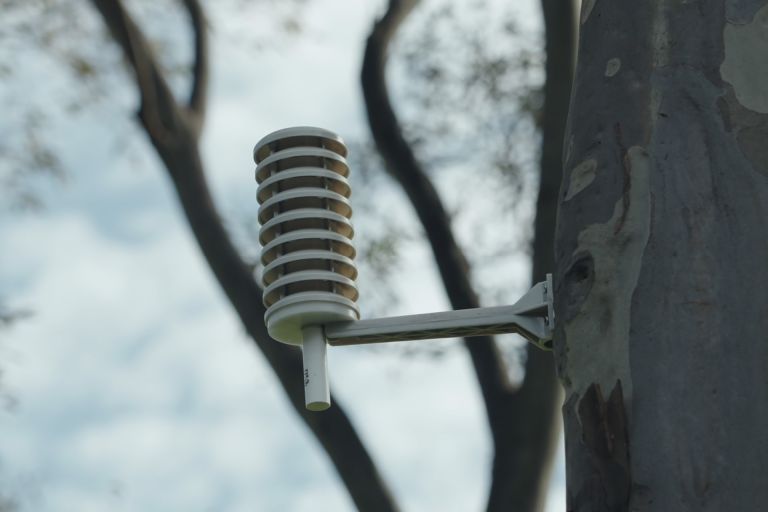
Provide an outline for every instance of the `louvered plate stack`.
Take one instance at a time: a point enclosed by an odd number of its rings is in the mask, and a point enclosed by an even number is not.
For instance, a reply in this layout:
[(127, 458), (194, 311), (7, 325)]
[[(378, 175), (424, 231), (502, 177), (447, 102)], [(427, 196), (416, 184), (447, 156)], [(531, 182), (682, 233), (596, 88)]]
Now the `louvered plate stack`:
[(264, 288), (265, 319), (270, 335), (277, 340), (289, 344), (302, 345), (304, 327), (332, 322), (358, 319), (355, 256), (351, 219), (349, 168), (346, 161), (347, 149), (339, 136), (327, 130), (313, 127), (297, 127), (280, 130), (268, 135), (256, 144), (253, 155), (256, 163), (257, 197), (259, 204), (258, 218), (261, 225), (259, 236), (262, 245), (261, 260), (264, 267), (262, 280)]

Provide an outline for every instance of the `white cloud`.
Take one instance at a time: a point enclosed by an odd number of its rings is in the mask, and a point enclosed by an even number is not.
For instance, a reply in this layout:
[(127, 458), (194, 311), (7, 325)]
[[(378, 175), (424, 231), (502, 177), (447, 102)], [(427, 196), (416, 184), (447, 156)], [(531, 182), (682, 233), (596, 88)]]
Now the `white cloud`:
[[(12, 332), (11, 343), (19, 362), (7, 365), (8, 379), (21, 404), (19, 411), (0, 427), (0, 456), (8, 466), (37, 477), (42, 497), (35, 510), (95, 510), (122, 500), (134, 510), (194, 510), (206, 503), (218, 511), (221, 503), (252, 503), (258, 499), (249, 492), (255, 485), (267, 494), (292, 469), (297, 451), (309, 454), (302, 457), (310, 488), (321, 482), (338, 501), (345, 498), (307, 433), (295, 421), (271, 375), (243, 333), (188, 236), (179, 229), (143, 244), (133, 245), (108, 239), (84, 217), (64, 217), (5, 226), (6, 239), (36, 256), (26, 260), (28, 276), (16, 290), (18, 299), (33, 306), (38, 315)], [(39, 251), (51, 242), (58, 248), (55, 255)], [(24, 266), (20, 252), (13, 266)], [(119, 501), (112, 487), (121, 488)]]

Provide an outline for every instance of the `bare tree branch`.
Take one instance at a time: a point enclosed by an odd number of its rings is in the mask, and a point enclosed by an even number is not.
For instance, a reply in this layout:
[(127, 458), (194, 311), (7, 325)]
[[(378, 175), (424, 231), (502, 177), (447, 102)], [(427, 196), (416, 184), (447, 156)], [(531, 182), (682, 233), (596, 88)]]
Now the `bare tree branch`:
[[(496, 346), (491, 337), (481, 337), (466, 343), (484, 399), (495, 450), (490, 494), (487, 507), (488, 511), (503, 510), (530, 511), (540, 510), (545, 500), (546, 488), (557, 432), (556, 408), (559, 395), (551, 354), (530, 350), (526, 365), (526, 376), (523, 385), (516, 390), (509, 387)], [(414, 6), (416, 1), (391, 0), (385, 14), (374, 26), (368, 38), (361, 74), (361, 79), (369, 122), (374, 139), (388, 170), (400, 183), (410, 200), (426, 232), (450, 302), (455, 309), (478, 307), (479, 301), (471, 283), (468, 263), (452, 232), (449, 218), (437, 192), (422, 168), (405, 138), (390, 100), (385, 78), (387, 48), (401, 22)], [(551, 209), (550, 215), (542, 214), (537, 219), (534, 261), (534, 277), (540, 280), (546, 271), (552, 269), (552, 234), (554, 230), (554, 203), (550, 200), (551, 183), (559, 183), (560, 168), (550, 164), (553, 146), (560, 147), (566, 110), (561, 108), (562, 92), (548, 88), (546, 93), (560, 96), (550, 96), (547, 103), (547, 121), (561, 127), (545, 131), (547, 161), (541, 172), (548, 175), (542, 178), (543, 192), (538, 206)], [(547, 49), (557, 53), (561, 51), (570, 56), (570, 28), (564, 29), (563, 40), (568, 42), (564, 48), (548, 41)], [(546, 29), (561, 29), (548, 21)], [(569, 74), (563, 83), (568, 90)], [(558, 79), (558, 73), (552, 73), (552, 80)], [(559, 107), (561, 119), (555, 118)], [(542, 0), (551, 5), (555, 0)], [(553, 58), (552, 66), (560, 62)], [(573, 19), (565, 13), (562, 18)], [(563, 5), (570, 0), (559, 0)], [(554, 19), (549, 8), (550, 21)]]
[(101, 14), (113, 38), (122, 48), (134, 72), (141, 99), (139, 115), (145, 122), (145, 126), (153, 139), (167, 139), (179, 126), (173, 125), (180, 117), (176, 103), (161, 70), (154, 57), (146, 39), (130, 17), (120, 1), (104, 0), (92, 0), (94, 4)]
[[(392, 0), (386, 13), (375, 25), (368, 39), (362, 68), (361, 77), (369, 123), (374, 140), (388, 170), (401, 185), (409, 198), (426, 233), (451, 304), (456, 309), (478, 308), (479, 300), (471, 285), (469, 277), (469, 265), (452, 232), (449, 217), (437, 191), (417, 160), (409, 144), (404, 138), (400, 125), (390, 101), (385, 78), (386, 50), (398, 26), (415, 4), (415, 0), (404, 1)], [(491, 337), (478, 337), (468, 348), (482, 369), (478, 374), (484, 393), (506, 386), (507, 381), (499, 355), (494, 351)]]
[[(168, 171), (191, 229), (210, 267), (248, 332), (273, 369), (295, 409), (326, 450), (357, 507), (367, 511), (396, 511), (397, 507), (370, 456), (340, 404), (320, 414), (306, 411), (303, 401), (303, 382), (300, 378), (302, 365), (300, 354), (295, 348), (283, 345), (270, 339), (263, 322), (264, 308), (261, 299), (262, 293), (250, 270), (233, 244), (217, 212), (206, 181), (197, 141), (197, 129), (173, 97), (143, 35), (118, 0), (92, 0), (134, 69), (142, 100), (139, 117), (152, 143)], [(161, 119), (163, 131), (159, 134), (152, 122)], [(199, 100), (204, 101), (204, 91)]]
[(190, 110), (199, 134), (204, 122), (207, 100), (209, 68), (208, 39), (206, 18), (198, 0), (184, 0), (184, 5), (189, 13), (194, 35), (194, 57), (192, 85), (188, 106)]
[(542, 119), (542, 145), (540, 166), (541, 170), (534, 231), (533, 252), (533, 281), (537, 282), (545, 278), (546, 273), (554, 271), (554, 241), (558, 196), (562, 175), (562, 162), (566, 119), (567, 119), (574, 65), (576, 10), (573, 0), (541, 0), (545, 27), (546, 63), (546, 80), (544, 90), (545, 98)]
[[(570, 94), (573, 65), (575, 10), (572, 0), (541, 0), (545, 31), (546, 67), (545, 97), (542, 121), (542, 137), (539, 192), (537, 200), (533, 247), (533, 283), (540, 281), (555, 268), (554, 251), (555, 218), (562, 172), (563, 141)], [(519, 478), (510, 485), (493, 485), (488, 510), (506, 509), (504, 504), (513, 503), (512, 510), (535, 510), (543, 505), (544, 489), (551, 466), (560, 428), (559, 404), (562, 400), (562, 391), (556, 380), (552, 355), (538, 350), (528, 350), (525, 380), (514, 396), (514, 408), (525, 413), (506, 428), (506, 454), (515, 453), (509, 463)], [(539, 490), (538, 506), (535, 501), (522, 501), (520, 494), (525, 495), (526, 486), (537, 486)], [(526, 470), (530, 471), (530, 477), (525, 474)]]

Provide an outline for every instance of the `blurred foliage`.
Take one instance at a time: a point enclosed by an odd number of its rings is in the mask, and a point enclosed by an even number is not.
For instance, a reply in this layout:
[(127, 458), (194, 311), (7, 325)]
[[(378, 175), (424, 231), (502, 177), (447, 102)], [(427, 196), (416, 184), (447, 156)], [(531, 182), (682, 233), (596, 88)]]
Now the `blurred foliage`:
[(395, 221), (403, 216), (393, 214), (392, 196), (400, 193), (398, 187), (384, 169), (384, 165), (372, 140), (367, 139), (345, 141), (349, 150), (348, 161), (354, 172), (349, 175), (353, 192), (355, 235), (355, 245), (357, 249), (356, 261), (359, 268), (358, 287), (361, 291), (359, 302), (363, 316), (367, 318), (385, 316), (400, 304), (396, 286), (398, 274), (397, 270), (402, 263), (402, 248), (415, 240), (418, 228)]
[[(542, 100), (543, 65), (540, 34), (516, 20), (517, 14), (496, 0), (475, 0), (464, 4), (445, 0), (424, 0), (400, 30), (391, 50), (389, 72), (391, 93), (407, 137), (440, 191), (474, 270), (475, 282), (485, 302), (504, 303), (518, 295), (507, 279), (503, 289), (496, 277), (513, 253), (525, 252), (529, 238), (538, 165), (538, 123)], [(136, 89), (126, 73), (122, 55), (111, 40), (90, 2), (65, 0), (0, 0), (0, 96), (5, 112), (0, 127), (0, 196), (10, 200), (4, 203), (27, 209), (41, 206), (38, 185), (46, 180), (64, 184), (69, 174), (55, 130), (107, 118), (120, 152), (138, 151), (135, 125), (124, 110), (135, 106)], [(420, 226), (393, 222), (386, 196), (396, 190), (369, 140), (349, 141), (355, 193), (358, 258), (367, 314), (385, 314), (397, 304), (397, 270), (403, 261), (402, 251), (418, 242)], [(291, 39), (319, 37), (302, 16), (309, 0), (204, 0), (213, 39), (227, 38), (249, 50), (289, 52)], [(175, 92), (183, 97), (189, 88), (192, 54), (191, 29), (179, 0), (125, 0), (127, 6), (149, 38)], [(228, 226), (257, 274), (257, 227), (250, 221)]]
[(516, 12), (487, 1), (476, 1), (466, 6), (442, 0), (428, 2), (410, 18), (392, 49), (393, 77), (405, 76), (397, 95), (407, 99), (403, 113), (404, 127), (409, 138), (431, 170), (443, 168), (451, 163), (477, 159), (491, 165), (487, 169), (503, 173), (514, 184), (520, 176), (520, 167), (531, 157), (528, 145), (518, 148), (536, 130), (543, 99), (543, 64), (539, 34), (523, 29), (515, 20)]
[[(135, 86), (127, 76), (122, 53), (112, 42), (103, 22), (89, 1), (55, 0), (0, 0), (0, 101), (3, 106), (4, 118), (0, 124), (0, 197), (10, 209), (34, 210), (45, 206), (38, 189), (51, 179), (60, 186), (69, 174), (59, 155), (62, 151), (56, 137), (55, 123), (67, 124), (69, 129), (96, 112), (115, 120), (109, 126), (122, 153), (135, 150), (131, 142), (137, 134), (132, 120), (123, 115), (115, 115), (115, 110), (135, 104)], [(209, 25), (214, 34), (238, 39), (240, 44), (259, 49), (281, 46), (302, 32), (302, 8), (308, 0), (209, 0), (202, 5), (207, 8)], [(192, 33), (187, 14), (179, 0), (126, 0), (125, 5), (145, 32), (175, 92), (182, 98), (190, 87), (192, 56)], [(258, 12), (272, 12), (279, 23), (273, 25), (274, 30), (254, 30), (249, 20), (264, 18)], [(226, 30), (217, 32), (217, 25), (224, 25), (224, 19), (228, 21)], [(241, 15), (232, 16), (233, 9)]]
[[(544, 65), (541, 34), (535, 22), (517, 19), (521, 15), (507, 4), (493, 0), (477, 0), (466, 3), (443, 0), (423, 0), (400, 29), (389, 52), (388, 81), (390, 93), (406, 137), (426, 172), (431, 176), (449, 212), (455, 232), (471, 264), (475, 286), (484, 304), (510, 304), (528, 284), (527, 273), (517, 283), (512, 277), (521, 263), (529, 260), (539, 167), (540, 127), (543, 98)], [(375, 200), (363, 201), (365, 217), (377, 216), (379, 239), (364, 240), (360, 247), (370, 246), (372, 250), (360, 251), (361, 276), (372, 276), (377, 294), (387, 289), (389, 295), (373, 304), (377, 314), (396, 304), (397, 294), (390, 290), (404, 257), (398, 253), (418, 238), (419, 226), (405, 226), (392, 219), (390, 204)], [(356, 196), (374, 197), (390, 184), (371, 142), (354, 143), (350, 152), (359, 183), (355, 185)], [(523, 341), (513, 335), (498, 339), (513, 382), (520, 382), (525, 353)], [(438, 358), (454, 344), (441, 343), (403, 344), (399, 348), (404, 355)], [(368, 300), (369, 285), (363, 294)]]
[(41, 132), (46, 121), (46, 115), (36, 108), (30, 108), (24, 112), (18, 113), (22, 116), (16, 129), (0, 140), (0, 182), (1, 194), (11, 198), (11, 208), (28, 210), (41, 208), (40, 198), (35, 194), (30, 186), (30, 181), (39, 177), (46, 178), (52, 178), (59, 182), (63, 181), (65, 176), (60, 160), (52, 148), (41, 139)]
[(26, 309), (12, 308), (8, 307), (0, 298), (0, 329), (8, 328), (12, 326), (18, 321), (32, 316), (32, 312)]
[[(433, 179), (452, 218), (452, 223), (474, 271), (476, 286), (485, 302), (508, 303), (519, 295), (507, 278), (503, 289), (497, 276), (507, 266), (512, 255), (529, 256), (539, 169), (540, 123), (543, 104), (544, 58), (542, 51), (542, 33), (531, 20), (519, 20), (520, 13), (501, 1), (485, 0), (460, 3), (449, 0), (424, 0), (399, 31), (390, 51), (388, 73), (391, 95), (406, 137), (423, 166)], [(379, 189), (383, 184), (370, 176), (383, 174), (382, 167), (368, 147), (365, 158), (357, 158), (355, 171), (363, 175), (362, 188)], [(358, 147), (365, 149), (371, 144), (357, 143)]]
[[(0, 342), (3, 338), (3, 332), (7, 330), (19, 321), (32, 315), (29, 310), (21, 309), (11, 309), (0, 297)], [(18, 406), (18, 400), (14, 394), (10, 392), (5, 382), (4, 375), (4, 371), (0, 368), (0, 407), (4, 411), (10, 413), (14, 412)], [(0, 512), (14, 512), (19, 509), (19, 504), (12, 496), (0, 490)], [(2, 480), (0, 480), (0, 485), (2, 484)]]
[[(412, 15), (394, 46), (391, 58), (394, 94), (400, 100), (405, 134), (428, 171), (436, 177), (449, 174), (448, 182), (458, 194), (447, 191), (448, 206), (454, 216), (465, 216), (476, 211), (466, 230), (478, 236), (465, 245), (479, 249), (469, 259), (485, 262), (497, 254), (507, 255), (526, 246), (531, 233), (525, 230), (515, 237), (510, 229), (506, 234), (511, 245), (499, 246), (498, 225), (489, 226), (489, 220), (518, 221), (531, 215), (538, 173), (540, 113), (543, 105), (543, 62), (541, 34), (515, 19), (520, 14), (497, 1), (477, 0), (464, 5), (444, 0), (432, 0)], [(479, 200), (492, 204), (496, 214), (484, 209), (467, 208), (467, 203)], [(525, 220), (517, 226), (531, 226)], [(483, 233), (490, 226), (493, 233)]]

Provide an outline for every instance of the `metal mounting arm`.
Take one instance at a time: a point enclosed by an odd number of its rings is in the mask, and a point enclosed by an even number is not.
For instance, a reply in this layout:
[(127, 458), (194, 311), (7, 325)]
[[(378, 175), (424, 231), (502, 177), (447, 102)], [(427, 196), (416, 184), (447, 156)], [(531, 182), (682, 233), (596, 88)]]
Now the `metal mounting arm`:
[(358, 295), (351, 215), (348, 151), (340, 136), (325, 129), (312, 127), (295, 127), (276, 131), (261, 139), (253, 149), (259, 208), (262, 277), (266, 327), (271, 337), (280, 342), (303, 347), (305, 400), (309, 410), (322, 410), (331, 406), (327, 369), (327, 346), (517, 333), (539, 348), (550, 349), (554, 322), (552, 276), (536, 285), (512, 306), (473, 309), (359, 321)]
[(510, 306), (471, 309), (355, 321), (330, 322), (323, 324), (307, 325), (302, 328), (303, 340), (305, 393), (307, 407), (311, 410), (322, 410), (330, 406), (330, 396), (327, 372), (327, 345), (338, 346), (457, 337), (467, 337), (508, 333), (517, 333), (539, 348), (550, 351), (554, 322), (552, 277), (549, 273), (546, 280), (537, 284), (516, 303)]
[(538, 347), (547, 350), (551, 349), (551, 342), (554, 323), (554, 316), (552, 296), (552, 278), (550, 273), (545, 281), (538, 283), (516, 303), (510, 306), (471, 309), (346, 322), (329, 323), (324, 325), (325, 336), (329, 345), (337, 346), (456, 337), (467, 337), (508, 333), (517, 333)]

